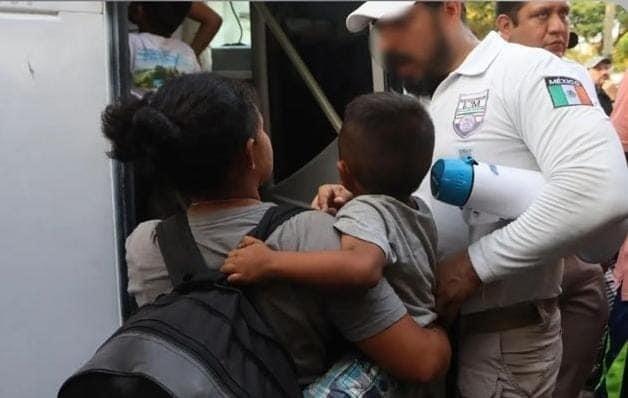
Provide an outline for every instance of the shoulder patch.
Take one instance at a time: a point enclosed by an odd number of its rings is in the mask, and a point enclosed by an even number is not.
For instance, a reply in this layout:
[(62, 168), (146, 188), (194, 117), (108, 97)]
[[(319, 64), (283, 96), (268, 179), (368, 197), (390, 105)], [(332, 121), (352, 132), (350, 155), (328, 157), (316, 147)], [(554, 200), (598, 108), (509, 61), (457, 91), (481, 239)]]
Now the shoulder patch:
[(557, 108), (569, 106), (584, 105), (592, 106), (592, 102), (586, 90), (580, 81), (571, 77), (557, 76), (552, 76), (550, 77), (545, 77), (545, 83), (554, 107)]

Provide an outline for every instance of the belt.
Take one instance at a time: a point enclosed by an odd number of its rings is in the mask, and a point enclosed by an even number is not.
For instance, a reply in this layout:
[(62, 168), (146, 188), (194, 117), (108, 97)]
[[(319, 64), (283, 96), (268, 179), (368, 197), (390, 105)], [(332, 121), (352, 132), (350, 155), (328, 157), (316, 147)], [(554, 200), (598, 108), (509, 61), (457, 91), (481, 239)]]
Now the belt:
[(550, 313), (558, 308), (558, 298), (549, 299), (519, 303), (510, 306), (491, 309), (476, 313), (462, 315), (460, 321), (460, 326), (462, 333), (469, 334), (500, 332), (539, 324), (543, 322), (543, 317), (540, 312), (540, 310)]

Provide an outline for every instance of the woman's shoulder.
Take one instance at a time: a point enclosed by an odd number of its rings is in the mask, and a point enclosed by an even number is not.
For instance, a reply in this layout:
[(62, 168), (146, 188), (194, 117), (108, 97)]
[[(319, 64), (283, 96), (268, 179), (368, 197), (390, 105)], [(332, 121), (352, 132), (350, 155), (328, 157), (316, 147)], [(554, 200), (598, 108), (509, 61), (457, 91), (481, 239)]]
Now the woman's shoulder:
[(161, 220), (151, 220), (139, 224), (127, 239), (125, 245), (127, 265), (129, 276), (135, 273), (143, 274), (147, 272), (151, 274), (159, 273), (160, 274), (165, 271), (165, 265), (156, 237), (156, 228)]
[(337, 250), (339, 247), (339, 236), (333, 226), (335, 221), (334, 217), (320, 211), (309, 210), (301, 212), (288, 220), (276, 229), (266, 242), (279, 250), (298, 251), (329, 250)]
[(128, 279), (128, 291), (130, 295), (134, 296), (138, 304), (141, 305), (151, 301), (160, 294), (168, 292), (171, 288), (167, 270), (156, 239), (156, 228), (161, 220), (152, 220), (139, 224), (127, 239), (126, 244), (126, 256)]
[(125, 244), (127, 255), (131, 252), (135, 253), (138, 252), (143, 252), (150, 250), (158, 249), (156, 238), (156, 228), (160, 221), (161, 220), (149, 220), (139, 224), (128, 237)]

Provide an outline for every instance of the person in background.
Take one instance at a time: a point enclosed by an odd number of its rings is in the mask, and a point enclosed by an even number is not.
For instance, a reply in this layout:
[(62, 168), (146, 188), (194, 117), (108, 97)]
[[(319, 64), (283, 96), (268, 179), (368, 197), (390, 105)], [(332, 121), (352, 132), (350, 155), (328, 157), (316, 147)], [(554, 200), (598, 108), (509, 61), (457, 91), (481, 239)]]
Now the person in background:
[(187, 17), (199, 23), (200, 24), (190, 45), (197, 57), (205, 50), (216, 35), (222, 25), (222, 18), (206, 4), (201, 1), (193, 1), (188, 14)]
[[(206, 48), (221, 26), (222, 20), (214, 11), (202, 2), (131, 2), (128, 11), (130, 21), (137, 25), (139, 33), (129, 33), (130, 67), (135, 95), (140, 96), (163, 85), (166, 80), (179, 75), (187, 73), (199, 72), (201, 68), (197, 56)], [(191, 45), (171, 36), (187, 16), (201, 24), (193, 40)]]
[(626, 155), (628, 161), (628, 79), (625, 74), (620, 85), (614, 106), (614, 109), (611, 115), (611, 120), (619, 136), (622, 143), (623, 149)]
[[(608, 303), (605, 295), (603, 271), (601, 265), (587, 263), (574, 256), (569, 256), (564, 259), (565, 265), (559, 304), (561, 316), (563, 351), (561, 364), (554, 393), (554, 398), (569, 398), (576, 397), (584, 386), (596, 362), (601, 341), (608, 318)], [(569, 40), (569, 4), (565, 1), (498, 1), (496, 5), (496, 25), (501, 36), (507, 41), (533, 47), (544, 48), (562, 59), (568, 46)], [(575, 69), (579, 70), (583, 84), (588, 78), (586, 70), (577, 63), (565, 60), (573, 64)], [(586, 84), (588, 95), (595, 103), (597, 97), (593, 84)]]
[(612, 67), (611, 61), (608, 57), (602, 56), (598, 56), (589, 61), (586, 65), (590, 75), (595, 85), (596, 92), (600, 103), (606, 114), (610, 116), (613, 109), (613, 99), (604, 88), (604, 84), (610, 79), (610, 74)]
[(569, 4), (565, 1), (498, 1), (495, 10), (497, 28), (501, 36), (506, 40), (510, 42), (532, 47), (541, 47), (562, 58), (568, 46), (569, 40)]
[[(129, 18), (137, 27), (138, 33), (129, 33), (129, 58), (131, 78), (133, 83), (131, 93), (136, 97), (140, 98), (148, 92), (156, 90), (169, 79), (187, 73), (199, 72), (201, 68), (197, 58), (209, 44), (220, 28), (222, 20), (212, 9), (202, 2), (131, 2), (128, 11)], [(155, 172), (149, 163), (139, 160), (135, 165), (136, 193), (135, 197), (138, 221), (154, 218), (164, 218), (181, 209), (185, 204), (172, 187), (165, 181), (158, 179)], [(200, 25), (190, 45), (178, 39), (171, 37), (186, 17), (199, 22)]]
[[(604, 398), (609, 397), (623, 397), (628, 396), (628, 369), (627, 364), (628, 354), (628, 237), (627, 237), (617, 256), (617, 261), (610, 271), (611, 275), (611, 288), (614, 294), (609, 321), (608, 336), (606, 342), (602, 376), (596, 392), (597, 396)], [(628, 80), (625, 75), (620, 85), (612, 114), (611, 119), (620, 137), (626, 157), (628, 163)]]

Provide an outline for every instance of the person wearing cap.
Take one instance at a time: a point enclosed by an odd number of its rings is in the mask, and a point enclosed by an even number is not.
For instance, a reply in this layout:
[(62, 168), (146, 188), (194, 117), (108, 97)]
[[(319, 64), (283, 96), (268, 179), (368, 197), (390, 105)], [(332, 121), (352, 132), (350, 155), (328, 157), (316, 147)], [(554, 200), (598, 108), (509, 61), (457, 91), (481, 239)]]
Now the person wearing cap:
[[(576, 397), (584, 386), (597, 359), (600, 343), (608, 318), (608, 303), (605, 293), (605, 282), (604, 273), (600, 265), (587, 263), (572, 255), (564, 259), (564, 272), (559, 301), (561, 316), (563, 354), (553, 398), (569, 398)], [(577, 38), (570, 40), (569, 15), (570, 6), (566, 1), (497, 1), (496, 6), (496, 26), (501, 36), (507, 41), (533, 47), (543, 48), (562, 58), (570, 44), (577, 45)], [(580, 73), (581, 79), (589, 97), (595, 103), (599, 105), (595, 89), (584, 67), (565, 58), (566, 62), (572, 63), (576, 72)]]
[(613, 100), (604, 87), (605, 83), (610, 79), (610, 73), (612, 68), (612, 64), (610, 58), (603, 56), (598, 56), (593, 58), (585, 64), (595, 85), (596, 92), (602, 107), (607, 115), (611, 115), (613, 108)]
[[(423, 181), (421, 195), (431, 203), (439, 236), (439, 253), (443, 259), (437, 267), (437, 305), (444, 320), (452, 319), (461, 311), (459, 345), (458, 389), (463, 397), (548, 397), (553, 393), (561, 358), (560, 315), (557, 302), (562, 276), (561, 257), (572, 253), (579, 242), (602, 227), (625, 218), (628, 214), (623, 188), (628, 182), (628, 176), (618, 138), (608, 119), (592, 101), (573, 67), (544, 50), (507, 43), (494, 31), (480, 43), (462, 21), (464, 6), (459, 2), (365, 2), (347, 17), (347, 28), (355, 33), (371, 25), (378, 37), (378, 47), (390, 67), (405, 81), (421, 82), (434, 90), (430, 108), (436, 131), (435, 159), (468, 156), (483, 162), (541, 171), (548, 182), (543, 191), (527, 211), (513, 221), (471, 225), (466, 229), (462, 212), (457, 207), (436, 205), (429, 192), (429, 181)], [(322, 186), (314, 204), (323, 209), (341, 205), (351, 194), (339, 186)]]

